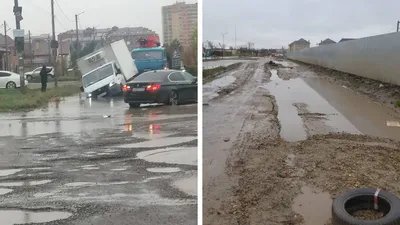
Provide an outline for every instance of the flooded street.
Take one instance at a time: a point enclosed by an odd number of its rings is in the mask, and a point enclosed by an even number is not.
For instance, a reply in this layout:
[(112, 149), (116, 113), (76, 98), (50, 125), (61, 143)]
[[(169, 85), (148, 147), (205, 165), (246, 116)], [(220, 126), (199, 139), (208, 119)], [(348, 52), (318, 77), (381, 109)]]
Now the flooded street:
[(151, 105), (136, 109), (131, 109), (120, 99), (101, 98), (91, 100), (75, 96), (60, 102), (51, 104), (45, 108), (23, 113), (8, 113), (0, 115), (0, 144), (2, 148), (0, 160), (0, 209), (1, 225), (45, 223), (57, 220), (57, 224), (95, 225), (118, 224), (197, 224), (197, 105), (184, 105), (175, 107)]
[[(204, 200), (205, 224), (300, 224), (315, 225), (327, 223), (330, 219), (332, 198), (347, 188), (377, 186), (399, 191), (396, 179), (383, 171), (397, 171), (395, 161), (400, 158), (392, 149), (400, 148), (400, 128), (391, 124), (400, 121), (400, 115), (393, 109), (382, 105), (366, 96), (360, 94), (350, 88), (332, 81), (302, 65), (287, 61), (277, 61), (278, 66), (267, 63), (272, 59), (265, 58), (252, 62), (247, 62), (238, 69), (225, 73), (203, 87), (204, 113), (203, 155), (204, 171), (203, 175), (204, 195), (208, 197)], [(372, 168), (386, 167), (378, 171)], [(394, 160), (384, 160), (389, 157)]]

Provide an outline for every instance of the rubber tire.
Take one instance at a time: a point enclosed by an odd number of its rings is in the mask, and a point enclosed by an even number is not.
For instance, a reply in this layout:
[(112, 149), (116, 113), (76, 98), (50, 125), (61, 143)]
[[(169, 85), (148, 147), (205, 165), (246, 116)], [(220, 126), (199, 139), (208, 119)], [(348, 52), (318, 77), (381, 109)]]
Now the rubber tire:
[[(361, 188), (359, 189), (353, 189), (346, 192), (340, 195), (333, 201), (332, 208), (332, 219), (333, 225), (400, 225), (400, 199), (396, 196), (388, 192), (381, 190), (379, 193), (379, 198), (385, 199), (385, 200), (390, 206), (390, 210), (387, 215), (380, 219), (371, 221), (372, 220), (364, 220), (358, 219), (352, 216), (346, 211), (345, 206), (346, 202), (356, 197), (365, 196), (369, 196), (373, 197), (377, 189), (373, 188)], [(370, 209), (373, 209), (373, 201), (370, 202)]]
[(139, 108), (141, 104), (135, 103), (129, 103), (130, 108)]
[(16, 89), (17, 87), (15, 82), (11, 81), (7, 83), (6, 86), (7, 89), (11, 89), (7, 86), (12, 83), (13, 85), (14, 83), (14, 88), (12, 89)]
[[(168, 105), (175, 106), (180, 104), (179, 100), (179, 96), (177, 92), (175, 91), (173, 91), (169, 93), (168, 96)], [(175, 93), (177, 97), (177, 99), (176, 104), (174, 104), (171, 102), (170, 95)]]

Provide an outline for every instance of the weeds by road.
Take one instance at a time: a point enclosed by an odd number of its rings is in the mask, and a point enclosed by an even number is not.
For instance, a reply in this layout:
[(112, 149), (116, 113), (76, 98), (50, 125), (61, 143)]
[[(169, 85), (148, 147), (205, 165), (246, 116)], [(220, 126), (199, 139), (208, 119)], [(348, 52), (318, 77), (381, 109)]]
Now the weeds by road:
[(210, 69), (203, 69), (203, 84), (210, 82), (214, 79), (219, 75), (226, 72), (237, 69), (242, 63), (237, 63), (224, 67), (226, 66), (222, 66)]
[(26, 89), (25, 93), (21, 93), (21, 91), (16, 89), (12, 90), (5, 89), (0, 91), (0, 111), (4, 112), (9, 111), (27, 110), (32, 109), (43, 106), (49, 102), (62, 100), (61, 98), (73, 95), (80, 92), (79, 86), (73, 85), (66, 86), (60, 86), (62, 87), (48, 89), (46, 92), (42, 93), (40, 89)]

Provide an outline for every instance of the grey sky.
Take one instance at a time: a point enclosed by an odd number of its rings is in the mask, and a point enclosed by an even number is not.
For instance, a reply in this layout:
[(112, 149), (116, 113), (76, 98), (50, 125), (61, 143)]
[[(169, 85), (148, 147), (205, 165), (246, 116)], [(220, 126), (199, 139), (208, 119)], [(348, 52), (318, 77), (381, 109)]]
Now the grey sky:
[(249, 0), (245, 1), (241, 0), (203, 0), (203, 39), (212, 41), (216, 43), (222, 43), (222, 33), (229, 32), (225, 37), (225, 42), (227, 46), (235, 46), (235, 23), (237, 27), (237, 46), (250, 42), (254, 42), (256, 48), (281, 48), (283, 45), (286, 49), (289, 43), (300, 38), (303, 38), (311, 41), (311, 46), (315, 46), (319, 41), (330, 38), (337, 42), (342, 38), (356, 38), (382, 34), (396, 31), (396, 24), (400, 17), (399, 11), (400, 7), (400, 1), (396, 0), (332, 0), (328, 1), (312, 0)]
[[(55, 3), (56, 25), (56, 32), (59, 33), (71, 29), (75, 29), (74, 15), (83, 11), (86, 12), (80, 16), (80, 28), (93, 27), (104, 28), (111, 27), (115, 25), (119, 27), (132, 26), (142, 26), (154, 30), (160, 35), (162, 41), (162, 29), (161, 6), (173, 4), (177, 0), (113, 0), (109, 1), (105, 0), (54, 0), (59, 4), (66, 16), (61, 11), (59, 7)], [(50, 0), (19, 0), (19, 4), (23, 7), (23, 15), (24, 19), (21, 23), (22, 29), (31, 30), (33, 35), (45, 34), (51, 32), (51, 15)], [(15, 30), (15, 21), (13, 11), (14, 0), (1, 0), (2, 4), (0, 10), (0, 21), (5, 20)], [(193, 3), (198, 2), (195, 0), (186, 0), (185, 3)]]

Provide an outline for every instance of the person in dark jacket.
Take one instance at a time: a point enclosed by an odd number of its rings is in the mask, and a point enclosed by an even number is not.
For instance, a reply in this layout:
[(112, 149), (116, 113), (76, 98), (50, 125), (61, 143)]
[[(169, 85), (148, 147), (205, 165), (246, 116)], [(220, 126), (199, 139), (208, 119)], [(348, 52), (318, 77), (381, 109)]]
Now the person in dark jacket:
[(41, 91), (44, 92), (46, 91), (47, 87), (48, 71), (46, 66), (44, 64), (40, 72), (41, 82), (42, 88), (41, 86)]

